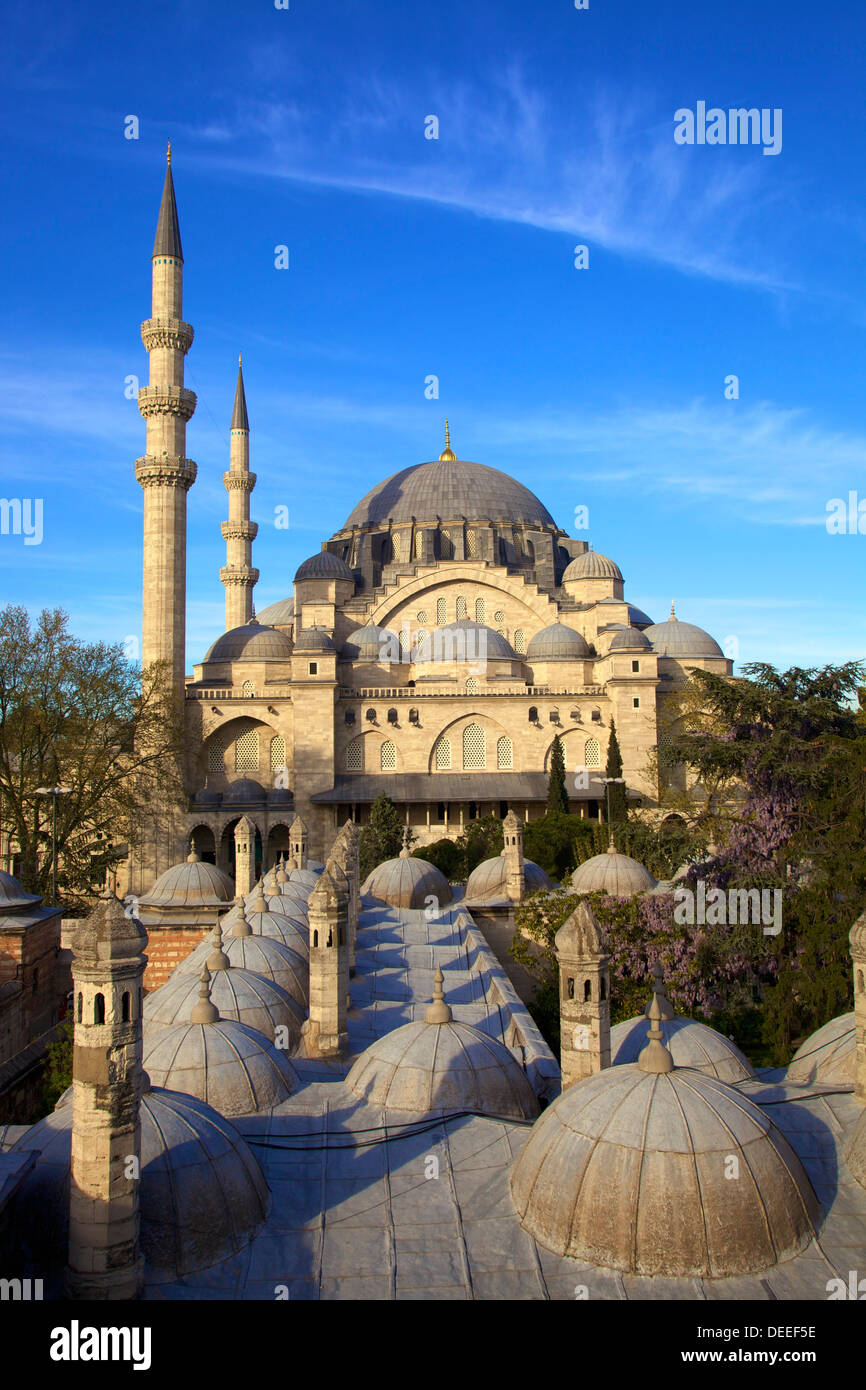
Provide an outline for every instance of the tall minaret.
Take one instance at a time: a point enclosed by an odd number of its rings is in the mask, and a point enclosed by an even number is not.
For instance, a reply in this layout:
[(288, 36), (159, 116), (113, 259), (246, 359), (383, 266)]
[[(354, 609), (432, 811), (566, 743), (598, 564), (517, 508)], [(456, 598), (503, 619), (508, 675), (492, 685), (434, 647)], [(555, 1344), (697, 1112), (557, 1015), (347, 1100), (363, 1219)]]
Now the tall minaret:
[(227, 631), (246, 623), (251, 619), (253, 608), (252, 591), (259, 577), (259, 571), (251, 566), (252, 543), (257, 533), (257, 524), (250, 521), (250, 494), (256, 484), (256, 476), (249, 471), (249, 425), (240, 357), (230, 436), (230, 470), (222, 475), (229, 498), (229, 519), (221, 525), (222, 535), (226, 542), (226, 566), (220, 570), (220, 578), (225, 588), (225, 626)]
[(146, 455), (135, 462), (136, 476), (144, 491), (143, 600), (142, 666), (161, 659), (169, 662), (173, 689), (182, 698), (185, 672), (186, 527), (187, 492), (196, 478), (196, 464), (186, 457), (186, 425), (195, 410), (196, 395), (184, 387), (184, 359), (193, 341), (193, 328), (182, 319), (183, 258), (171, 168), (171, 145), (152, 257), (152, 317), (141, 325), (141, 336), (150, 359), (150, 382), (138, 394), (139, 409), (146, 422)]

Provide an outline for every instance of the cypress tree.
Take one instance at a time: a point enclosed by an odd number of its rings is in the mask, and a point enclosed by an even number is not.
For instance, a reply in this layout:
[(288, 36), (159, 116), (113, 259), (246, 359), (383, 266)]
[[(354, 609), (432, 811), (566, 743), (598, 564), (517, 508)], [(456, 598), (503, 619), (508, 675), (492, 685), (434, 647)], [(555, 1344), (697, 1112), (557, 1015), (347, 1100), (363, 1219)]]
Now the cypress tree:
[(547, 799), (547, 813), (568, 813), (569, 807), (569, 802), (566, 784), (564, 751), (560, 737), (557, 733), (554, 740), (551, 755)]
[[(611, 825), (627, 821), (627, 800), (625, 784), (612, 784), (607, 790), (606, 813), (609, 807), (608, 819)], [(622, 778), (623, 763), (615, 726), (615, 720), (611, 718), (606, 765), (606, 778)]]
[[(379, 863), (398, 856), (402, 846), (404, 828), (398, 809), (385, 793), (380, 793), (372, 804), (369, 823), (362, 828), (359, 848), (361, 878), (365, 878)], [(410, 843), (414, 836), (410, 833)]]

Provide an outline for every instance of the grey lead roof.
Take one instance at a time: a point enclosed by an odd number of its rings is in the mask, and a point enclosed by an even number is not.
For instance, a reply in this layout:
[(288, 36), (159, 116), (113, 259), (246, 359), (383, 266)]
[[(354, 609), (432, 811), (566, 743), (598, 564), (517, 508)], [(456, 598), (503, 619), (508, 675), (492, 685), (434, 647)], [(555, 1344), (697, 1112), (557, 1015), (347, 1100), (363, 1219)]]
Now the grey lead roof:
[(172, 175), (170, 166), (167, 167), (152, 256), (167, 255), (183, 260), (182, 248)]
[(438, 460), (403, 469), (383, 481), (366, 494), (353, 510), (342, 529), (377, 527), (387, 524), (389, 519), (398, 522), (456, 521), (463, 517), (470, 521), (493, 520), (534, 524), (544, 528), (554, 528), (556, 523), (538, 498), (517, 480), (494, 468), (473, 462)]
[(249, 431), (249, 425), (242, 372), (242, 367), (239, 360), (239, 366), (235, 398), (231, 423), (231, 429), (237, 429)]

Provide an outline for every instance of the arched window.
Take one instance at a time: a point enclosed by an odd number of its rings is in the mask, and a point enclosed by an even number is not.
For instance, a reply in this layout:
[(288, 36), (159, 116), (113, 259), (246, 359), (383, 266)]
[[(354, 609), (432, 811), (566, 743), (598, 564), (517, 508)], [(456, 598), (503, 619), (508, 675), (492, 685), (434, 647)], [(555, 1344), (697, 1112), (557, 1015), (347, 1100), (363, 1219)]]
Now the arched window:
[(417, 612), (416, 617), (418, 622), (422, 627), (428, 623), (429, 619), (428, 613), (426, 609), (422, 609)]
[(348, 771), (364, 771), (363, 739), (357, 738), (350, 743), (346, 749), (346, 767)]
[(81, 1023), (83, 1018), (83, 995), (79, 992), (77, 999), (77, 1010), (76, 1017), (78, 1023)]
[(477, 597), (475, 603), (475, 621), (481, 624), (486, 623), (486, 603), (484, 597)]
[(105, 1001), (103, 993), (96, 993), (94, 1000), (94, 1024), (105, 1024)]
[(591, 1002), (591, 980), (585, 980), (584, 985), (584, 1002)]
[(606, 984), (603, 975), (600, 980), (600, 1000), (603, 1001), (607, 998), (606, 991)]
[(383, 771), (391, 771), (396, 770), (396, 747), (392, 740), (388, 740), (382, 743), (380, 750), (380, 769)]
[(501, 565), (507, 565), (507, 543), (501, 536), (498, 540), (498, 545), (499, 561)]
[(259, 766), (259, 734), (257, 730), (251, 729), (243, 733), (238, 739), (235, 746), (235, 771), (257, 771)]
[(222, 774), (225, 770), (225, 760), (226, 738), (224, 731), (220, 730), (213, 734), (208, 743), (207, 754), (207, 766), (209, 772)]
[(515, 652), (519, 655), (525, 655), (526, 651), (526, 642), (525, 631), (521, 629), (516, 629), (514, 635), (514, 640), (513, 644)]
[(509, 737), (503, 736), (497, 740), (497, 769), (511, 769), (513, 766), (513, 748), (512, 741)]
[(470, 676), (465, 683), (465, 694), (474, 694), (478, 693), (478, 682), (476, 678)]
[(448, 738), (440, 737), (436, 743), (434, 751), (434, 765), (437, 770), (450, 770), (452, 766), (452, 752), (451, 743)]
[(531, 723), (538, 723), (538, 708), (533, 706), (534, 707), (529, 707), (528, 714), (528, 721)]
[(417, 561), (423, 559), (424, 545), (424, 533), (420, 530), (416, 530), (414, 538), (414, 557)]
[(392, 557), (394, 562), (400, 561), (402, 552), (402, 532), (396, 531), (391, 534), (392, 552)]
[(535, 550), (534, 543), (530, 540), (526, 539), (526, 554), (530, 562), (534, 564), (535, 558)]
[(243, 697), (254, 697), (256, 693), (254, 683), (249, 680), (243, 681), (242, 690)]
[(271, 771), (275, 771), (285, 766), (286, 756), (285, 738), (279, 735), (272, 738), (270, 744), (270, 765)]
[(601, 768), (601, 758), (599, 742), (593, 738), (589, 738), (585, 745), (585, 749), (584, 766), (588, 769)]
[(130, 1010), (130, 995), (128, 991), (125, 991), (122, 996), (122, 1022), (129, 1022), (131, 1017)]
[(444, 626), (447, 621), (447, 606), (445, 598), (438, 598), (436, 605), (436, 623), (438, 627)]
[(478, 536), (477, 532), (471, 528), (467, 528), (466, 535), (466, 554), (467, 558), (477, 558), (479, 553)]
[(319, 944), (318, 937), (318, 930), (314, 929), (313, 934), (313, 944), (314, 948), (317, 948)]
[(462, 596), (458, 596), (456, 600), (456, 615), (457, 621), (466, 618), (466, 599)]
[(441, 531), (440, 536), (440, 559), (447, 560), (452, 559), (454, 555), (454, 551), (453, 538), (451, 532), (446, 528)]
[(486, 764), (486, 743), (484, 730), (476, 724), (472, 724), (465, 727), (463, 733), (463, 765), (465, 769), (485, 768)]
[(398, 713), (397, 709), (392, 707), (387, 710), (387, 722), (392, 725), (398, 725)]

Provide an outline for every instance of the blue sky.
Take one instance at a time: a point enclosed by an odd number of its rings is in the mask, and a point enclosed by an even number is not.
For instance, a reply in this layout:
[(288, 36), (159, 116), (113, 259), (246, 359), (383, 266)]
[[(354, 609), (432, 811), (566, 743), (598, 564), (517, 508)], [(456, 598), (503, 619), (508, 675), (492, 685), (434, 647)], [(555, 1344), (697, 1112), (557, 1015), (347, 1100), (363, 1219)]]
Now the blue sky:
[[(859, 0), (734, 0), (723, 6), (595, 0), (582, 12), (569, 0), (415, 4), (392, 0), (292, 0), (285, 12), (262, 0), (50, 7), (4, 3), (0, 79), (4, 180), (0, 341), (0, 492), (44, 500), (43, 543), (0, 535), (0, 602), (66, 607), (79, 635), (121, 641), (140, 630), (141, 495), (132, 467), (144, 448), (144, 423), (123, 389), (128, 376), (148, 377), (138, 324), (150, 313), (150, 258), (169, 136), (185, 256), (185, 316), (197, 330), (186, 381), (199, 395), (186, 450), (200, 471), (189, 497), (188, 667), (223, 629), (223, 485), (237, 354), (242, 349), (252, 432), (258, 608), (289, 593), (295, 567), (341, 524), (357, 499), (386, 474), (438, 455), (447, 414), (458, 454), (510, 472), (535, 490), (563, 527), (619, 561), (629, 598), (660, 621), (675, 597), (678, 615), (736, 643), (739, 660), (808, 665), (866, 657), (866, 534), (828, 535), (825, 521), (830, 498), (866, 495), (863, 76), (866, 12)], [(698, 103), (783, 110), (783, 150), (768, 158), (759, 146), (677, 146), (673, 112)], [(290, 269), (274, 268), (274, 247), (289, 246)], [(589, 246), (589, 269), (574, 269), (575, 245)], [(574, 531), (575, 507), (589, 507), (589, 530)], [(289, 531), (274, 528), (275, 507), (290, 507)], [(724, 399), (727, 375), (739, 376), (739, 400)], [(123, 138), (126, 116), (139, 117), (139, 139)], [(439, 400), (424, 398), (429, 374), (440, 378)], [(427, 116), (438, 116), (439, 140), (424, 139)]]

